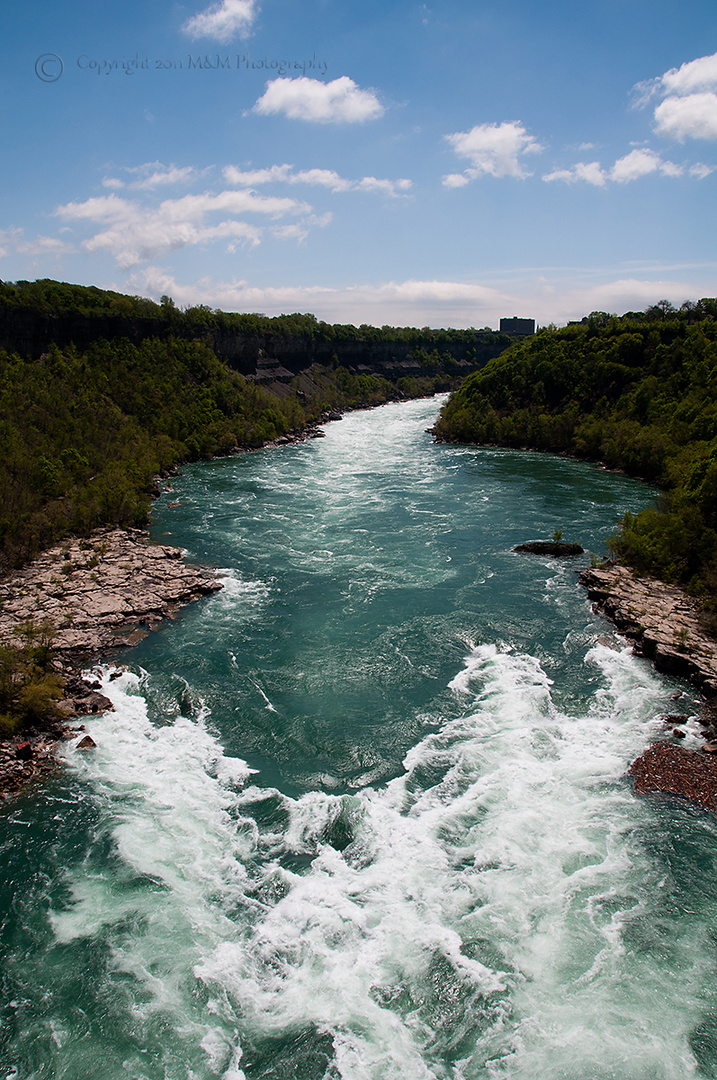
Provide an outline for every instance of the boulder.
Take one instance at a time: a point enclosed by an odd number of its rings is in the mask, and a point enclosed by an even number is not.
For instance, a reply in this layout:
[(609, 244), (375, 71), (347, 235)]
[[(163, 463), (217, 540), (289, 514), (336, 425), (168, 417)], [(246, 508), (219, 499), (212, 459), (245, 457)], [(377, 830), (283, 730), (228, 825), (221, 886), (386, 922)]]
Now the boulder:
[(567, 557), (582, 554), (584, 550), (580, 544), (576, 543), (567, 543), (555, 541), (532, 541), (516, 546), (513, 550), (520, 553), (532, 553), (540, 555), (547, 555), (555, 557)]

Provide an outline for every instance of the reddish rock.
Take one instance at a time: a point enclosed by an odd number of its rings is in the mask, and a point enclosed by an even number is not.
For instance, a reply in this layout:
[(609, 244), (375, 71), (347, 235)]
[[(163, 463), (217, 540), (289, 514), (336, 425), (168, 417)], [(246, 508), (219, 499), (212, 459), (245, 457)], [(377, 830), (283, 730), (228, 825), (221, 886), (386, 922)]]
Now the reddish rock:
[(717, 760), (699, 752), (683, 748), (667, 742), (655, 742), (633, 762), (628, 771), (634, 782), (635, 791), (641, 793), (657, 791), (684, 798), (712, 812), (717, 811)]

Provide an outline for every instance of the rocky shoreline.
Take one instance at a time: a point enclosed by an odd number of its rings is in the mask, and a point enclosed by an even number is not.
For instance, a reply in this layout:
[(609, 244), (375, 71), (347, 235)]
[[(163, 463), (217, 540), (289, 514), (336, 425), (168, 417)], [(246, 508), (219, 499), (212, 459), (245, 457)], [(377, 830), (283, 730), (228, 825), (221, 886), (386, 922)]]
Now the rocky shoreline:
[(703, 630), (700, 604), (678, 587), (653, 579), (636, 576), (629, 568), (619, 564), (608, 564), (604, 567), (587, 569), (580, 576), (580, 582), (586, 589), (589, 597), (601, 612), (606, 615), (631, 642), (636, 653), (651, 658), (657, 671), (687, 679), (707, 698), (717, 697), (717, 642)]
[(653, 742), (632, 764), (628, 772), (638, 793), (656, 792), (679, 797), (714, 813), (717, 809), (717, 643), (704, 629), (700, 604), (677, 587), (652, 579), (638, 577), (628, 568), (619, 564), (607, 564), (603, 567), (584, 570), (579, 579), (598, 610), (608, 617), (632, 644), (634, 652), (651, 659), (657, 671), (687, 679), (699, 689), (706, 701), (699, 719), (704, 741), (698, 750), (686, 749), (676, 741), (684, 737), (686, 717), (673, 714), (664, 717), (667, 738)]
[(0, 798), (17, 792), (36, 776), (54, 767), (56, 742), (79, 735), (85, 729), (71, 723), (73, 719), (113, 707), (94, 680), (86, 681), (81, 672), (102, 657), (137, 643), (166, 618), (172, 619), (181, 605), (223, 588), (214, 570), (186, 564), (180, 548), (150, 543), (148, 533), (140, 530), (103, 529), (84, 539), (69, 539), (44, 552), (24, 568), (0, 583), (0, 645), (19, 645), (23, 626), (52, 624), (53, 670), (64, 679), (64, 698), (59, 704), (60, 720), (0, 742)]

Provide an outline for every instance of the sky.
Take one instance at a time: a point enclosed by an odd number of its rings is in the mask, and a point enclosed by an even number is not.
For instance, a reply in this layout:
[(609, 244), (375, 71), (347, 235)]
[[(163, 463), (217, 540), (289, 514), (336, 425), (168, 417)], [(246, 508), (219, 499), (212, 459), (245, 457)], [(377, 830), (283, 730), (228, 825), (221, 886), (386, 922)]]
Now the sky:
[(667, 299), (676, 305), (717, 294), (717, 3), (708, 0), (432, 0), (220, 0), (28, 1), (4, 4), (0, 20), (0, 279), (53, 278), (158, 299), (166, 293), (182, 308), (194, 305), (269, 314), (309, 312), (328, 322), (406, 326), (497, 328), (501, 317), (521, 316), (559, 325), (595, 310), (622, 314)]

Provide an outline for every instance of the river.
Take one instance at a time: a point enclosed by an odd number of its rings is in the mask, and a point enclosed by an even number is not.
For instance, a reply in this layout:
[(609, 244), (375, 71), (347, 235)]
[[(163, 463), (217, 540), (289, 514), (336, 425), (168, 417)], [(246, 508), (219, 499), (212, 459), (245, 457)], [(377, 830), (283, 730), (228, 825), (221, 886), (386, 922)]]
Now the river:
[(49, 783), (2, 808), (2, 989), (0, 1076), (20, 1080), (673, 1080), (717, 1077), (717, 830), (715, 818), (669, 798), (635, 796), (624, 771), (650, 740), (665, 733), (660, 717), (670, 711), (695, 715), (700, 703), (686, 686), (656, 674), (589, 607), (572, 562), (513, 553), (515, 543), (561, 532), (596, 553), (622, 513), (652, 503), (653, 490), (592, 465), (540, 454), (434, 444), (425, 430), (437, 416), (438, 399), (389, 405), (326, 425), (326, 438), (188, 467), (154, 506), (152, 537), (186, 547), (190, 558), (223, 568), (224, 590), (189, 607), (127, 654), (121, 677), (101, 676), (116, 711), (87, 722), (98, 750), (82, 755), (67, 747), (64, 766)]

